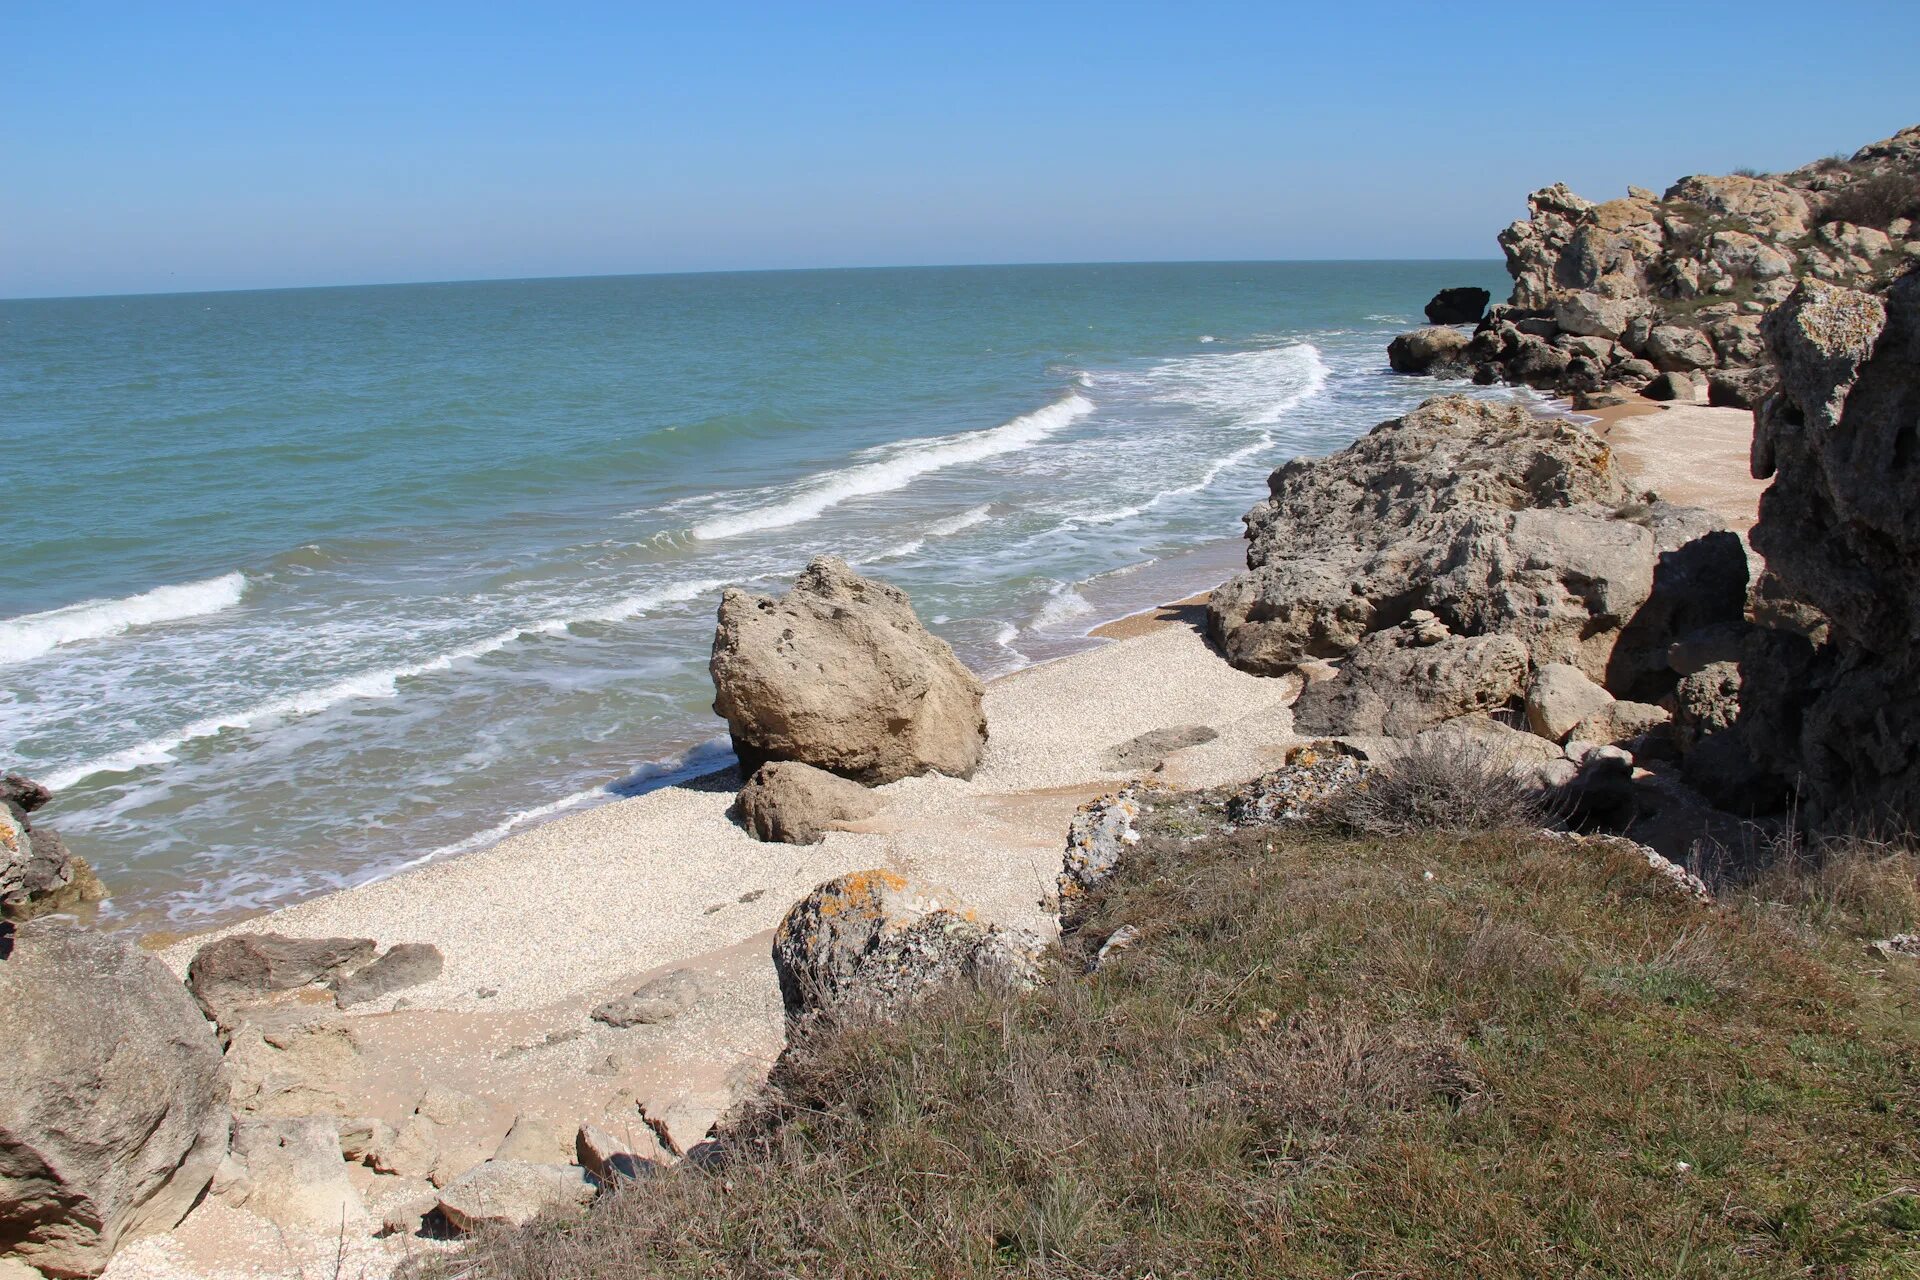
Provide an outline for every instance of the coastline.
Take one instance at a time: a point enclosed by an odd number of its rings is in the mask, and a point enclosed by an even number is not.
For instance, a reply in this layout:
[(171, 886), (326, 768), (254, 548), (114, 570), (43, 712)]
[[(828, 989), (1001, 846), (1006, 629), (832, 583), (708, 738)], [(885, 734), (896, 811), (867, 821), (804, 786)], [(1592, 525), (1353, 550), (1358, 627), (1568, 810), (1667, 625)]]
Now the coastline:
[[(972, 779), (918, 776), (875, 789), (882, 811), (808, 846), (758, 843), (728, 816), (738, 778), (732, 767), (557, 818), (488, 846), (157, 947), (160, 959), (180, 974), (202, 944), (230, 932), (270, 930), (298, 937), (371, 937), (381, 945), (430, 942), (446, 959), (439, 977), (358, 1007), (348, 1021), (351, 1051), (329, 1065), (323, 1087), (346, 1113), (400, 1126), (427, 1089), (446, 1089), (479, 1101), (493, 1137), (521, 1127), (568, 1136), (580, 1122), (631, 1126), (636, 1104), (646, 1116), (683, 1115), (703, 1126), (763, 1079), (785, 1042), (784, 1012), (768, 949), (773, 930), (792, 903), (831, 877), (878, 867), (933, 887), (943, 903), (1050, 937), (1055, 926), (1048, 907), (1070, 817), (1081, 803), (1144, 775), (1185, 790), (1248, 780), (1279, 764), (1296, 738), (1291, 709), (1301, 678), (1251, 676), (1228, 665), (1204, 635), (1204, 591), (1093, 626), (1078, 649), (987, 681), (988, 752)], [(116, 1259), (109, 1280), (192, 1274), (195, 1257), (283, 1266), (293, 1242), (258, 1245), (258, 1221), (245, 1211), (210, 1202), (170, 1234), (137, 1242)], [(1616, 414), (1598, 427), (1629, 461), (1636, 443), (1690, 424), (1712, 426), (1693, 478), (1704, 483), (1745, 473), (1744, 453), (1728, 446), (1741, 412), (1697, 407)], [(617, 1029), (590, 1018), (596, 1005), (678, 970), (699, 986), (693, 1006), (666, 1023)], [(1153, 731), (1198, 729), (1214, 735), (1192, 745), (1119, 759), (1116, 750)], [(348, 1252), (374, 1274), (392, 1266), (409, 1243), (366, 1238)], [(372, 1211), (401, 1189), (357, 1163), (348, 1170)], [(317, 1237), (298, 1246), (329, 1257), (336, 1241)], [(251, 1083), (271, 1094), (274, 1077)]]

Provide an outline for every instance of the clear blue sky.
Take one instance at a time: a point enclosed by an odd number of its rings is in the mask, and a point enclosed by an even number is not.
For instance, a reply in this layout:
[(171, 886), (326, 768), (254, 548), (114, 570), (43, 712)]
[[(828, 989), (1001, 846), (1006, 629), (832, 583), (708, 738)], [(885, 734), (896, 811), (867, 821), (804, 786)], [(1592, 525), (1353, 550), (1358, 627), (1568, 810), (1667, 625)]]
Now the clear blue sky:
[(1920, 123), (1920, 3), (1637, 4), (1013, 4), (669, 5), (344, 3), (104, 4), (3, 0), (0, 20), (0, 297), (416, 280), (804, 266), (1040, 261), (1498, 256), (1493, 238), (1534, 188), (1558, 179), (1599, 198), (1695, 172), (1789, 166)]

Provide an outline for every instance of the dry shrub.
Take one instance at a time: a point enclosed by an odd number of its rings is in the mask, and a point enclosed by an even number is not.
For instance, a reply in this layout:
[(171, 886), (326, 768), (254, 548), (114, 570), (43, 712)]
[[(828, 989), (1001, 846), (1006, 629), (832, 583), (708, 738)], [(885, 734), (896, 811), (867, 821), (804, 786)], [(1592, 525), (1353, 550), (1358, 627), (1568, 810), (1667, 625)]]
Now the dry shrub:
[(1884, 230), (1897, 218), (1920, 219), (1920, 177), (1898, 172), (1887, 172), (1860, 178), (1829, 196), (1819, 211), (1822, 223), (1841, 222)]
[(1865, 833), (1804, 843), (1791, 831), (1776, 842), (1765, 865), (1749, 887), (1749, 894), (1760, 901), (1787, 906), (1822, 929), (1843, 931), (1861, 937), (1882, 938), (1920, 928), (1920, 839), (1910, 836), (1889, 838)]
[(1344, 830), (1375, 836), (1403, 836), (1425, 831), (1487, 832), (1541, 827), (1550, 817), (1538, 791), (1487, 749), (1455, 740), (1419, 740), (1381, 764), (1363, 782), (1330, 801), (1325, 817)]

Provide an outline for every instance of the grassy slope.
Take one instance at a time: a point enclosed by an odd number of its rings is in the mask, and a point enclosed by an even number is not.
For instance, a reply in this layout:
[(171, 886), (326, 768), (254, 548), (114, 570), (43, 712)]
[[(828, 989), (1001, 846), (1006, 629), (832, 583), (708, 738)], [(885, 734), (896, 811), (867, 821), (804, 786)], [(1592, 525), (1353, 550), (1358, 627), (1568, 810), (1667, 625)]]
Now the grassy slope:
[[(781, 1070), (784, 1101), (760, 1119), (746, 1153), (717, 1176), (686, 1171), (603, 1198), (588, 1218), (481, 1240), (446, 1273), (472, 1277), (785, 1276), (1920, 1276), (1920, 963), (1877, 958), (1862, 941), (1914, 922), (1914, 861), (1852, 862), (1817, 876), (1782, 876), (1716, 911), (1679, 900), (1629, 854), (1514, 833), (1357, 841), (1288, 829), (1220, 835), (1209, 799), (1189, 798), (1156, 810), (1127, 870), (1092, 900), (1052, 987), (1032, 996), (956, 993), (898, 1025), (847, 1025), (813, 1034)], [(1141, 939), (1086, 977), (1087, 952), (1122, 923), (1139, 927)]]

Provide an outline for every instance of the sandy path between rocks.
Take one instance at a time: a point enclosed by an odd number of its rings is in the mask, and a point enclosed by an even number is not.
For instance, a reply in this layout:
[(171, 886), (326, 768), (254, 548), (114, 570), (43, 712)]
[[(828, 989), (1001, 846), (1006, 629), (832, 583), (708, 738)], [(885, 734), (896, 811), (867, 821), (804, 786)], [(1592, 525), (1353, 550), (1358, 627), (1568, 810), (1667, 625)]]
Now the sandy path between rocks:
[(1749, 456), (1754, 426), (1751, 411), (1694, 404), (1660, 404), (1644, 401), (1590, 412), (1621, 465), (1633, 476), (1636, 483), (1670, 502), (1707, 508), (1722, 516), (1732, 528), (1744, 534), (1757, 520), (1759, 498), (1770, 482), (1751, 478)]

